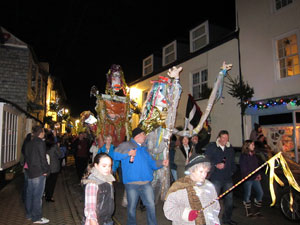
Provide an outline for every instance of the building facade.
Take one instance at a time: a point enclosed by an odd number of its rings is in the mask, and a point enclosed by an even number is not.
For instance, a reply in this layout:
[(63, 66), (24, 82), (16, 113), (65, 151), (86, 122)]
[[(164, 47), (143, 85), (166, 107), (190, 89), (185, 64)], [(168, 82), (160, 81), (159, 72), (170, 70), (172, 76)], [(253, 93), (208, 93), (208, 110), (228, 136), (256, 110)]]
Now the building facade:
[[(51, 102), (55, 102), (59, 95), (57, 90), (62, 88), (62, 86), (54, 85), (54, 78), (50, 76), (48, 63), (43, 63), (39, 62), (32, 48), (5, 29), (1, 27), (0, 34), (0, 38), (1, 42), (0, 47), (0, 171), (15, 165), (20, 161), (22, 144), (26, 135), (31, 132), (33, 126), (37, 124), (44, 124), (44, 118), (49, 115), (48, 111), (52, 111), (49, 106)], [(54, 116), (55, 122), (58, 117)], [(60, 99), (64, 99), (63, 95)]]
[[(185, 48), (177, 39), (162, 48), (161, 61), (161, 68), (155, 71), (155, 53), (143, 60), (143, 77), (136, 81), (130, 84), (131, 92), (131, 98), (138, 102), (139, 105), (142, 106), (151, 87), (151, 80), (158, 80), (158, 76), (166, 76), (169, 68), (173, 66), (182, 67), (183, 69), (180, 76), (180, 83), (182, 87), (182, 93), (178, 105), (175, 127), (184, 126), (186, 109), (189, 93), (193, 96), (203, 113), (206, 109), (209, 95), (205, 91), (212, 88), (224, 61), (233, 64), (232, 70), (228, 73), (234, 78), (239, 75), (238, 47), (237, 34), (234, 30), (227, 30), (210, 23), (209, 21), (205, 21), (190, 31), (190, 38)], [(229, 130), (231, 143), (235, 146), (241, 146), (242, 135), (241, 130), (241, 118), (239, 105), (237, 105), (238, 101), (228, 94), (228, 87), (224, 84), (223, 91), (223, 98), (214, 104), (210, 114), (209, 123), (212, 129), (211, 136), (211, 140), (215, 140), (219, 131), (224, 129)], [(138, 124), (137, 118), (133, 123), (133, 128)]]
[(261, 124), (268, 143), (273, 149), (282, 150), (290, 154), (292, 158), (299, 162), (298, 153), (300, 146), (300, 68), (299, 57), (300, 53), (299, 49), (300, 45), (300, 2), (295, 0), (284, 1), (282, 0), (257, 0), (253, 1), (237, 0), (236, 5), (238, 20), (241, 58), (241, 67), (242, 75), (254, 89), (255, 91), (252, 101), (247, 102), (248, 107), (246, 111), (245, 124), (245, 132), (248, 138), (255, 122)]
[[(159, 76), (166, 75), (169, 68), (173, 66), (180, 66), (184, 68), (179, 80), (183, 90), (178, 107), (176, 121), (176, 126), (183, 126), (188, 95), (192, 95), (203, 112), (207, 105), (207, 98), (202, 96), (206, 87), (212, 88), (223, 61), (232, 63), (233, 67), (229, 74), (233, 78), (241, 77), (248, 85), (254, 89), (254, 96), (248, 101), (243, 103), (246, 107), (246, 115), (241, 117), (241, 108), (237, 105), (239, 101), (228, 94), (228, 85), (224, 85), (223, 94), (224, 100), (215, 103), (210, 115), (210, 122), (212, 130), (211, 141), (215, 140), (219, 130), (224, 129), (228, 130), (230, 134), (230, 140), (233, 146), (242, 146), (242, 140), (249, 139), (251, 131), (254, 127), (254, 123), (260, 123), (269, 144), (276, 151), (282, 151), (289, 152), (293, 160), (298, 161), (300, 139), (300, 65), (299, 61), (300, 31), (300, 2), (295, 0), (284, 1), (280, 0), (258, 0), (252, 1), (236, 0), (236, 29), (226, 33), (211, 32), (211, 24), (207, 20), (190, 31), (189, 52), (183, 55), (177, 39), (161, 48), (160, 60), (161, 66), (159, 70), (154, 65), (159, 57), (153, 54), (143, 60), (143, 77), (129, 85), (132, 91), (132, 98), (142, 105), (151, 86), (150, 80), (157, 80)], [(133, 126), (138, 124), (136, 119)]]

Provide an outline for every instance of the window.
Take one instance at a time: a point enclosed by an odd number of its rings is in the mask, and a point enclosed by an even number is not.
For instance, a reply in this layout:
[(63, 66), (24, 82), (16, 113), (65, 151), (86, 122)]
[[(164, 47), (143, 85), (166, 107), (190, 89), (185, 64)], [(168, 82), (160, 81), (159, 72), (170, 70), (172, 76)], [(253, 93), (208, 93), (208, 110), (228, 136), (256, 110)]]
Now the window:
[(195, 72), (195, 73), (192, 74), (192, 78), (193, 84), (192, 82), (193, 91), (192, 89), (194, 99), (203, 99), (207, 97), (208, 85), (208, 70), (206, 69)]
[(143, 60), (143, 76), (145, 76), (153, 72), (153, 55), (152, 55), (148, 57)]
[(298, 42), (297, 36), (295, 33), (283, 38), (276, 41), (277, 53), (277, 62), (278, 60), (280, 78), (291, 77), (289, 76), (299, 75), (300, 73), (299, 57)]
[(190, 31), (190, 52), (194, 52), (202, 48), (208, 44), (209, 44), (208, 24), (208, 21), (205, 22), (199, 26)]
[(294, 0), (274, 0), (275, 2), (274, 7), (275, 5), (275, 11), (276, 11), (294, 2), (292, 1)]
[(177, 46), (176, 41), (173, 41), (173, 42), (163, 48), (163, 66), (165, 66), (173, 62), (177, 59), (177, 50), (176, 52)]
[(1, 148), (1, 165), (11, 162), (11, 161), (16, 160), (17, 154), (16, 156), (17, 150), (17, 126), (18, 128), (17, 121), (17, 115), (5, 110), (3, 110), (2, 127)]

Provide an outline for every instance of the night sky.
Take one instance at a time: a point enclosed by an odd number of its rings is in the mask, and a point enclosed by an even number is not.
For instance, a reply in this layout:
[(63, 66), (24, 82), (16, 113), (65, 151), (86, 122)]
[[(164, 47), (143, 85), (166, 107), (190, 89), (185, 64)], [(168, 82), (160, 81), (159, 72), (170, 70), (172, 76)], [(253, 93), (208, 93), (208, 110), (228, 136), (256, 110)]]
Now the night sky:
[(160, 51), (166, 45), (178, 38), (188, 38), (189, 31), (207, 19), (227, 28), (233, 28), (235, 13), (234, 0), (230, 0), (217, 2), (213, 1), (182, 1), (178, 4), (174, 4), (175, 1), (135, 1), (131, 0), (117, 1), (112, 0), (108, 1), (72, 0), (47, 1), (49, 0), (35, 1), (10, 0), (1, 2), (0, 25), (20, 39), (33, 47), (39, 61), (49, 62), (51, 75), (61, 78), (68, 99), (68, 103), (72, 116), (78, 116), (82, 111), (89, 110), (93, 111), (95, 106), (95, 98), (90, 96), (90, 88), (95, 84), (102, 94), (104, 93), (106, 81), (106, 74), (112, 64), (120, 64), (124, 71), (126, 82), (129, 83), (139, 78), (142, 73), (142, 60), (155, 52)]

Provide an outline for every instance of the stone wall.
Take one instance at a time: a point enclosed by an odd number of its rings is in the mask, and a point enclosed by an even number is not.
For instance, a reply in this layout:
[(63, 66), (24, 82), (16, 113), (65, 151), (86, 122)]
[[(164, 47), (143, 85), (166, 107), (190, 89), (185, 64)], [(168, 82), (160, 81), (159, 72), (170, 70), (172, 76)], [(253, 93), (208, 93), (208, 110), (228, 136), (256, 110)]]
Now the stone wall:
[(28, 76), (29, 64), (30, 52), (28, 48), (24, 48), (7, 46), (1, 46), (0, 49), (0, 97), (4, 99), (8, 100), (16, 104), (26, 111), (27, 109), (27, 102), (28, 80)]

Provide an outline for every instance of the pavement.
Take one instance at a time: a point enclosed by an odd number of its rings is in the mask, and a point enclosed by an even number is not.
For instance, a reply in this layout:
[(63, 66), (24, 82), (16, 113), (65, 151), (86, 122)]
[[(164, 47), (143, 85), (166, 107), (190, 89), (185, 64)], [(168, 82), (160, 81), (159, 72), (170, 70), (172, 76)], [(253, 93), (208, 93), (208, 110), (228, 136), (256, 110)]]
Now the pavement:
[[(43, 216), (51, 220), (49, 224), (58, 225), (77, 225), (81, 224), (81, 219), (83, 214), (84, 198), (84, 191), (77, 178), (74, 165), (70, 159), (69, 162), (62, 170), (58, 177), (54, 195), (55, 203), (43, 201)], [(17, 176), (0, 191), (0, 225), (23, 225), (32, 224), (31, 220), (26, 220), (24, 205), (21, 198), (21, 194), (23, 185), (23, 177), (22, 174)], [(280, 211), (278, 204), (274, 207), (270, 207), (270, 202), (268, 199), (264, 201), (262, 212), (265, 218), (249, 218), (245, 217), (244, 208), (239, 194), (239, 188), (236, 188), (234, 196), (234, 209), (232, 219), (240, 225), (294, 225), (300, 223), (287, 220)], [(116, 207), (114, 217), (115, 225), (126, 225), (126, 208), (121, 205), (124, 192), (124, 188), (123, 184), (115, 181)], [(165, 218), (162, 208), (163, 206), (163, 202), (159, 201), (156, 207), (157, 219), (159, 225), (171, 225), (172, 223)], [(146, 211), (141, 211), (138, 207), (137, 212), (137, 224), (142, 225), (146, 225)], [(221, 206), (223, 206), (222, 200), (220, 200)]]

